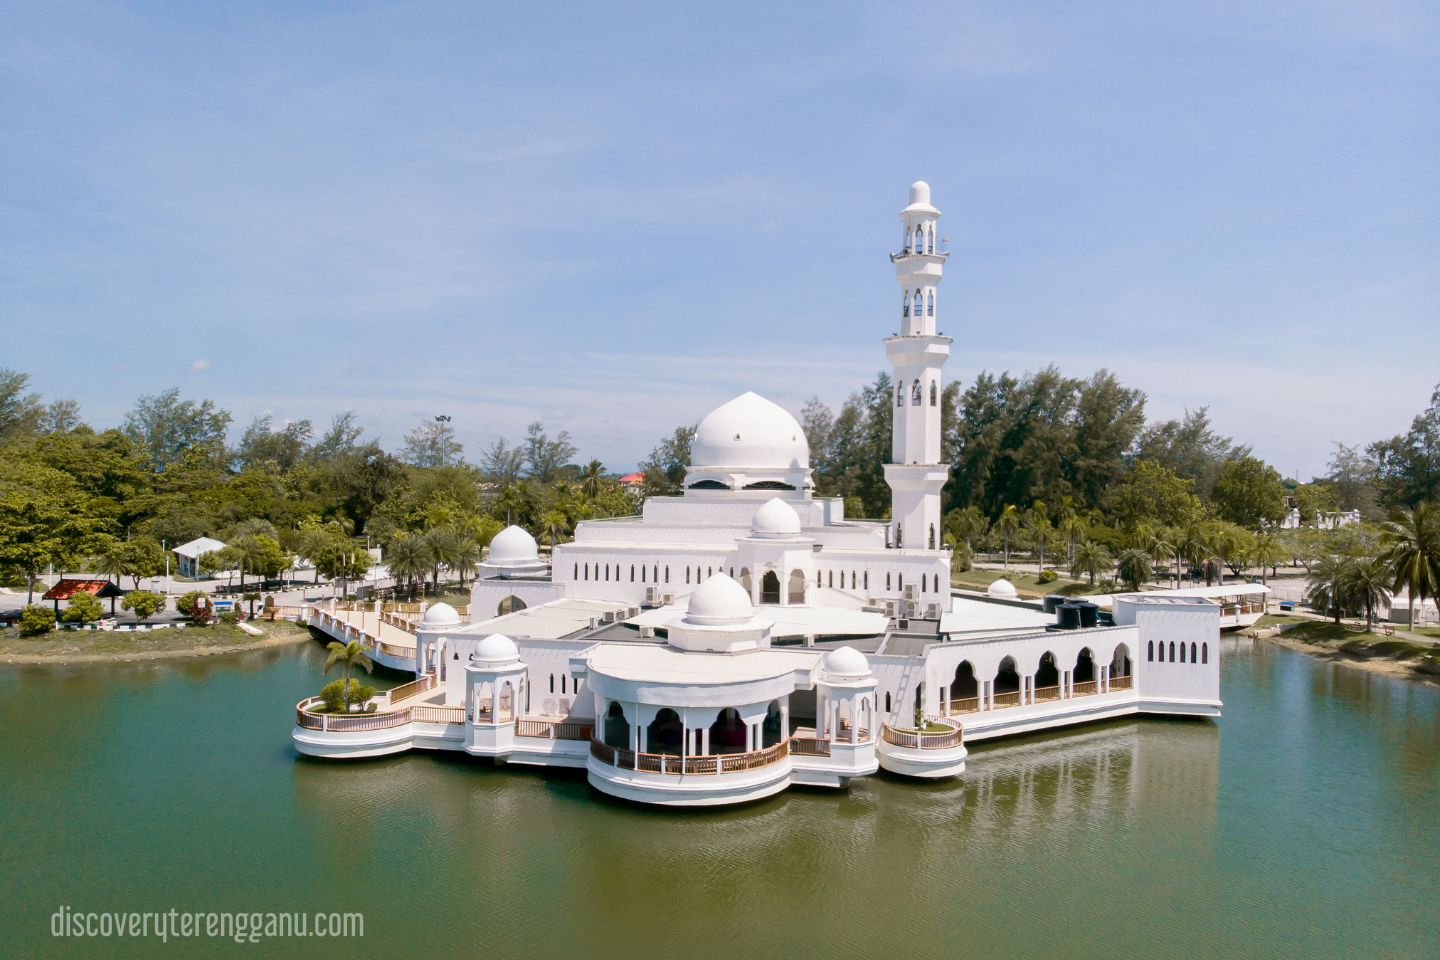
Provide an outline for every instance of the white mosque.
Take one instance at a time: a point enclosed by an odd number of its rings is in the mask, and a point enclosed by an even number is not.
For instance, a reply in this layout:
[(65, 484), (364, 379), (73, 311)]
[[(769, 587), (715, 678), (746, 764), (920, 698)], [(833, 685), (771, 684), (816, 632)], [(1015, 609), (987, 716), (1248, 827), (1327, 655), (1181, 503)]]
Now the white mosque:
[[(958, 776), (965, 770), (967, 742), (1135, 714), (1219, 715), (1219, 605), (1207, 598), (1147, 595), (1117, 596), (1108, 619), (1088, 603), (1027, 604), (1002, 580), (984, 598), (952, 595), (949, 554), (940, 539), (941, 493), (950, 469), (941, 460), (941, 374), (952, 340), (937, 330), (937, 296), (945, 262), (928, 184), (916, 182), (901, 213), (901, 246), (891, 257), (902, 294), (899, 330), (884, 340), (896, 387), (888, 521), (846, 518), (841, 499), (815, 496), (805, 434), (790, 412), (751, 392), (712, 410), (698, 425), (682, 496), (648, 498), (639, 516), (581, 522), (573, 539), (544, 560), (530, 535), (516, 526), (497, 534), (473, 591), (469, 623), (447, 604), (432, 605), (414, 629), (413, 648), (383, 650), (382, 661), (414, 669), (418, 679), (379, 697), (368, 715), (326, 715), (313, 698), (299, 704), (293, 738), (301, 753), (326, 757), (372, 757), (416, 748), (461, 751), (511, 764), (584, 768), (593, 787), (616, 798), (663, 805), (714, 805), (755, 800), (794, 785), (840, 788), (879, 769), (920, 779)], [(339, 637), (360, 635), (345, 611), (316, 609), (310, 623)]]

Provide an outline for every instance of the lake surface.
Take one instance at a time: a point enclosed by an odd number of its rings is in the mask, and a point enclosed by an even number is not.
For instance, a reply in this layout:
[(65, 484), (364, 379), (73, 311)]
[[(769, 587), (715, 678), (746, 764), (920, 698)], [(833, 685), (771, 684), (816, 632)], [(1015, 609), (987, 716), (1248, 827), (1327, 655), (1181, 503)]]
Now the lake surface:
[[(580, 776), (507, 771), (469, 758), (421, 754), (346, 765), (301, 759), (289, 745), (293, 703), (322, 683), (319, 645), (222, 658), (101, 668), (0, 669), (0, 957), (212, 956), (589, 958), (922, 957), (1419, 958), (1440, 956), (1435, 922), (1440, 895), (1440, 690), (1314, 661), (1283, 649), (1226, 639), (1220, 722), (1129, 720), (973, 749), (965, 778), (939, 786), (870, 777), (844, 793), (792, 791), (755, 806), (718, 813), (668, 813), (616, 805), (591, 792)], [(78, 910), (364, 910), (364, 941), (296, 939), (248, 943), (52, 939), (49, 918), (63, 904)]]

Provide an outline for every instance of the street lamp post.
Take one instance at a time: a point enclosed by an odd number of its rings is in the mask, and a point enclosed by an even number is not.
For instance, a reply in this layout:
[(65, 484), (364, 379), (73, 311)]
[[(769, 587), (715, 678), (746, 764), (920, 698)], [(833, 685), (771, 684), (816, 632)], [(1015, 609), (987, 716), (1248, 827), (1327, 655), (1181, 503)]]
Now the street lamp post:
[(441, 467), (446, 466), (446, 433), (448, 429), (448, 425), (453, 418), (449, 415), (438, 415), (433, 417), (439, 426), (438, 430), (440, 443)]

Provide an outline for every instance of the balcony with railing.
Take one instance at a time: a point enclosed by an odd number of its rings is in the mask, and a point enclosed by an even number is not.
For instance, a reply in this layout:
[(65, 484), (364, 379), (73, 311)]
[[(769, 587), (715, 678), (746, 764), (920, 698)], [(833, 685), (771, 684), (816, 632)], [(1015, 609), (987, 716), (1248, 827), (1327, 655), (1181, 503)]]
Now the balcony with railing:
[(925, 750), (947, 750), (963, 745), (963, 730), (959, 723), (943, 718), (928, 718), (930, 725), (947, 728), (939, 731), (923, 731), (912, 729), (891, 727), (888, 723), (882, 726), (882, 740), (886, 743), (905, 748)]
[(994, 693), (990, 698), (990, 706), (986, 706), (984, 698), (977, 696), (949, 700), (947, 704), (949, 716), (992, 711), (1021, 706), (1087, 697), (1133, 689), (1133, 675), (1112, 676), (1103, 680), (1073, 681), (1067, 689), (1063, 684), (1034, 688), (1028, 700), (1017, 690)]
[(767, 748), (742, 753), (689, 756), (637, 752), (611, 746), (591, 738), (590, 756), (609, 766), (624, 770), (679, 776), (695, 775), (712, 776), (749, 771), (766, 767), (780, 762), (789, 756), (790, 740), (783, 741)]

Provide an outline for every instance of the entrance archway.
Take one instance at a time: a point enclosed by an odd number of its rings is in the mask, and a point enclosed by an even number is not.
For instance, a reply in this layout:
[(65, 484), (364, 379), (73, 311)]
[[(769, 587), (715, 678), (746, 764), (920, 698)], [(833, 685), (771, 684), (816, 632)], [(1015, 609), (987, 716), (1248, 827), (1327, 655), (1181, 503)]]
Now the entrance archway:
[[(1018, 694), (1020, 687), (1020, 679), (1015, 661), (1012, 656), (1006, 656), (1001, 662), (992, 689), (998, 705), (1006, 705), (999, 701), (1000, 696), (1008, 694)], [(1011, 697), (1011, 702), (1018, 703), (1018, 698)]]
[(746, 728), (735, 708), (724, 708), (710, 727), (710, 748), (712, 754), (732, 754), (746, 752)]
[(803, 572), (797, 569), (790, 573), (788, 588), (788, 604), (804, 604), (806, 584)]
[(782, 728), (782, 715), (778, 700), (770, 702), (762, 728), (762, 746), (767, 748), (778, 744), (784, 737), (784, 732)]
[(978, 684), (975, 677), (973, 665), (967, 660), (960, 663), (957, 667), (949, 692), (952, 703), (952, 709), (972, 708), (975, 704), (958, 703), (959, 701), (974, 700), (978, 695)]
[(497, 607), (497, 616), (501, 616), (527, 608), (525, 602), (516, 596), (510, 595), (501, 600)]
[(761, 582), (761, 604), (780, 604), (780, 579), (774, 571), (767, 571), (764, 575)]
[(1077, 663), (1072, 673), (1072, 683), (1085, 683), (1095, 680), (1095, 666), (1092, 652), (1088, 647), (1082, 649), (1078, 656)]
[(1041, 657), (1035, 673), (1033, 685), (1036, 690), (1059, 685), (1059, 673), (1054, 654), (1047, 650)]
[(675, 710), (668, 708), (664, 708), (657, 712), (655, 718), (647, 727), (646, 752), (673, 755), (681, 755), (683, 726)]
[(1121, 643), (1117, 647), (1113, 655), (1110, 667), (1110, 678), (1129, 676), (1132, 669), (1129, 650), (1127, 644)]
[(628, 749), (630, 741), (630, 724), (620, 703), (612, 701), (605, 714), (603, 726), (603, 741), (606, 745), (621, 749)]

